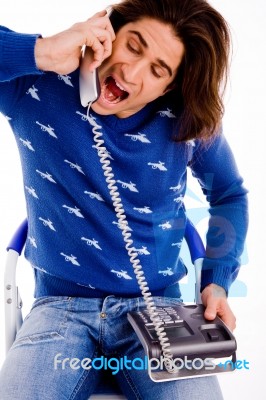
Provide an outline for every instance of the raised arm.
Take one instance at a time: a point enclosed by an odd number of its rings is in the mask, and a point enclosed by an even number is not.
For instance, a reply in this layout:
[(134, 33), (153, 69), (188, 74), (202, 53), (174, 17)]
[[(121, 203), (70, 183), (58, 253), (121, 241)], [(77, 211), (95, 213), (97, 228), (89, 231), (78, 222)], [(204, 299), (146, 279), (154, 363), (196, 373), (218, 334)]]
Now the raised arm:
[(4, 27), (0, 27), (0, 111), (6, 115), (12, 109), (20, 95), (25, 92), (25, 89), (33, 85), (37, 78), (45, 72), (50, 71), (60, 74), (67, 74), (72, 72), (79, 67), (81, 53), (81, 49), (84, 44), (92, 48), (94, 57), (91, 63), (86, 63), (86, 67), (91, 71), (101, 64), (103, 60), (111, 54), (112, 46), (112, 41), (116, 38), (113, 29), (105, 10), (96, 14), (85, 22), (77, 23), (70, 28), (64, 31), (49, 37), (45, 38), (38, 34), (21, 34), (10, 30)]

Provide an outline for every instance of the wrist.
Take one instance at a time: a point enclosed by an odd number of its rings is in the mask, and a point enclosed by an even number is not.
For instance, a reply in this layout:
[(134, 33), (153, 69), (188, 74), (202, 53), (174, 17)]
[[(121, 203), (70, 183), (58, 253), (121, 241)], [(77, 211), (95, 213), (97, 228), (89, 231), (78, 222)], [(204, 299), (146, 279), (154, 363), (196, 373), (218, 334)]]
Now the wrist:
[(44, 71), (47, 69), (45, 68), (44, 67), (44, 61), (45, 57), (43, 54), (44, 43), (44, 39), (42, 38), (38, 38), (36, 41), (34, 51), (35, 61), (36, 65), (39, 70)]
[(216, 297), (222, 297), (227, 298), (227, 294), (224, 288), (223, 287), (218, 285), (214, 283), (212, 283), (208, 285), (203, 289), (202, 294), (204, 293), (208, 293), (211, 294)]
[(51, 71), (51, 58), (50, 56), (48, 40), (45, 38), (38, 38), (36, 41), (34, 50), (35, 62), (38, 69), (42, 71)]

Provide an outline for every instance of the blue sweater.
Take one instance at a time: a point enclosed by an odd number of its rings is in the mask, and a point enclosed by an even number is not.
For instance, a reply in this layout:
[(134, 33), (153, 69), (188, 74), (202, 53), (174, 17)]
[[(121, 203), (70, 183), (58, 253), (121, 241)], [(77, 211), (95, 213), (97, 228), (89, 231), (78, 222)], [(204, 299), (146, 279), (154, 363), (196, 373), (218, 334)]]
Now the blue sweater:
[(179, 256), (186, 223), (186, 213), (183, 200), (186, 189), (187, 166), (191, 167), (193, 175), (197, 178), (210, 205), (210, 226), (207, 236), (207, 253), (203, 264), (202, 289), (212, 281), (228, 290), (239, 269), (239, 258), (242, 252), (247, 226), (247, 203), (246, 194), (231, 151), (222, 133), (206, 146), (199, 141), (176, 143), (172, 139), (177, 120), (169, 104), (151, 103), (129, 118), (120, 119), (115, 116), (101, 116), (91, 111), (89, 119), (79, 100), (78, 70), (67, 76), (41, 72), (36, 67), (34, 57), (34, 47), (37, 35), (17, 34), (1, 26), (0, 36), (0, 110), (8, 119), (16, 139), (22, 165), (29, 226), (25, 255), (35, 269), (36, 283), (36, 297), (44, 295), (70, 295), (96, 297), (112, 294), (127, 296), (138, 296), (140, 292), (123, 240), (99, 159), (92, 132), (94, 126), (103, 134), (108, 158), (111, 162), (119, 191), (126, 213), (130, 231), (152, 294), (163, 293), (182, 278), (187, 272)]

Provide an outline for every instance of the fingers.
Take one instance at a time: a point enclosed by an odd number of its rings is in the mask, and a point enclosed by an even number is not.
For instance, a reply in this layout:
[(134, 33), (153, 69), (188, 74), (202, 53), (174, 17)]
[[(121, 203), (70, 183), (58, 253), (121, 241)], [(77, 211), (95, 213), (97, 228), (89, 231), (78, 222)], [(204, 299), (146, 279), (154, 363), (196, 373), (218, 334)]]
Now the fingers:
[(105, 59), (111, 55), (112, 49), (112, 42), (111, 37), (108, 31), (101, 29), (98, 28), (93, 31), (89, 32), (87, 39), (85, 44), (93, 50), (93, 60), (90, 66), (91, 71), (98, 67)]
[(113, 29), (112, 25), (105, 9), (102, 11), (97, 13), (86, 21), (92, 26), (98, 27), (108, 31), (109, 32), (111, 36), (111, 40), (114, 41), (115, 39), (115, 33)]
[(219, 300), (217, 299), (209, 299), (205, 310), (204, 317), (208, 320), (212, 320), (217, 316), (221, 318), (223, 322), (227, 325), (230, 330), (233, 331), (236, 327), (236, 319), (226, 300), (224, 299)]
[(236, 327), (236, 320), (235, 316), (229, 306), (227, 302), (224, 304), (222, 308), (218, 309), (217, 314), (229, 328), (232, 332)]
[(96, 14), (85, 23), (88, 24), (86, 34), (86, 46), (91, 47), (94, 53), (93, 60), (89, 68), (92, 71), (100, 65), (105, 59), (111, 55), (112, 49), (112, 43), (115, 39), (115, 34), (113, 28), (107, 15), (106, 14), (106, 9)]
[(224, 322), (232, 332), (236, 327), (236, 319), (229, 305), (226, 297), (220, 289), (224, 290), (216, 285), (210, 285), (204, 289), (202, 293), (202, 301), (206, 308), (205, 310), (204, 317), (208, 320), (213, 320), (217, 316), (221, 318), (223, 322)]

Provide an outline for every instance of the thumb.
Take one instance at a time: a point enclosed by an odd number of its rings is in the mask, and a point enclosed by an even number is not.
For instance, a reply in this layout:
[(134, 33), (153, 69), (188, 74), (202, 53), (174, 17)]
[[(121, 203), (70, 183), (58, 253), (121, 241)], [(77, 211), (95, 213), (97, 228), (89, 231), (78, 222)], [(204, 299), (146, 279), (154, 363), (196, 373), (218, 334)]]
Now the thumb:
[(206, 308), (204, 313), (204, 317), (208, 320), (212, 320), (215, 319), (215, 318), (217, 314), (217, 310), (214, 303), (210, 303), (212, 304), (208, 304)]

